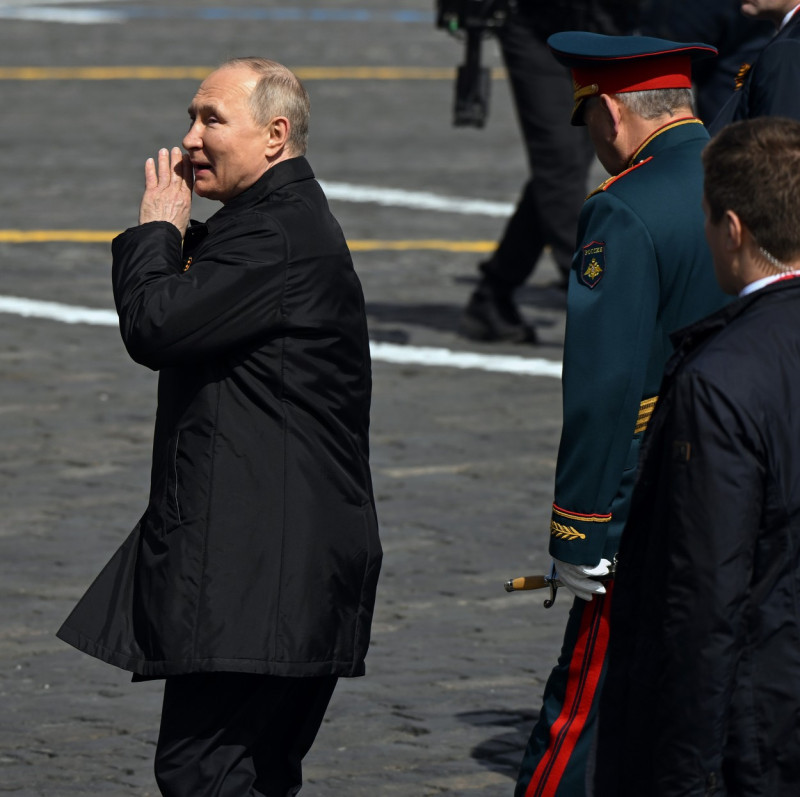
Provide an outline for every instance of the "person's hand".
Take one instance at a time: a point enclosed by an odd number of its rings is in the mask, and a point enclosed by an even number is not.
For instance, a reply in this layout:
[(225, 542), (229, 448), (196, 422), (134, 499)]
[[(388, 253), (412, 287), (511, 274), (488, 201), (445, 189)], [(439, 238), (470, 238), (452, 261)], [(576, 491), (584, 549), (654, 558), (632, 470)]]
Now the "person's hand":
[(587, 601), (591, 601), (594, 594), (603, 595), (606, 591), (605, 586), (600, 582), (590, 577), (601, 577), (609, 574), (611, 562), (603, 558), (596, 566), (577, 565), (553, 559), (558, 580), (575, 596)]
[(147, 159), (145, 166), (145, 190), (140, 207), (139, 224), (154, 221), (166, 221), (175, 225), (183, 236), (189, 223), (190, 217), (193, 180), (193, 170), (187, 154), (183, 154), (177, 146), (170, 151), (164, 148), (159, 151), (157, 162), (152, 158)]

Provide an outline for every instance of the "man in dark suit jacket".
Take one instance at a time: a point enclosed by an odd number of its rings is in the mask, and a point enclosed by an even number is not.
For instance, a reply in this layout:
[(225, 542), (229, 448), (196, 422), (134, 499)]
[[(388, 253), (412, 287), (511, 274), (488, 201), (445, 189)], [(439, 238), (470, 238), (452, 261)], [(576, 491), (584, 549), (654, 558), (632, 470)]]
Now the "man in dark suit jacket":
[(734, 94), (723, 107), (708, 129), (713, 134), (730, 122), (762, 116), (780, 116), (800, 120), (800, 16), (800, 4), (795, 0), (742, 0), (742, 13), (747, 16), (772, 21), (778, 31), (756, 58), (752, 65), (745, 64), (741, 67)]
[[(182, 146), (148, 160), (139, 223), (113, 241), (113, 286), (123, 340), (133, 360), (160, 372), (149, 505), (139, 523), (60, 629), (58, 636), (83, 651), (134, 673), (134, 679), (165, 678), (164, 704), (156, 757), (156, 777), (163, 796), (208, 797), (221, 794), (292, 795), (301, 787), (301, 760), (315, 738), (338, 677), (363, 675), (381, 555), (368, 460), (371, 373), (363, 295), (345, 239), (304, 156), (308, 123), (308, 95), (293, 73), (276, 62), (252, 58), (229, 61), (203, 81), (189, 108), (191, 124)], [(189, 223), (192, 186), (197, 194), (224, 204), (205, 224)]]

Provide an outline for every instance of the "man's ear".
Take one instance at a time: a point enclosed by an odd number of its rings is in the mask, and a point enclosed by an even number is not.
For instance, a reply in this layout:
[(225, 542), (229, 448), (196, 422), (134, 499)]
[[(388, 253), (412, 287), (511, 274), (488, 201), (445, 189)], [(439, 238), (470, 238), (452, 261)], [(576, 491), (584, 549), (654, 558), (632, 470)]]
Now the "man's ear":
[(723, 219), (725, 225), (726, 235), (726, 245), (730, 251), (735, 251), (742, 248), (746, 231), (749, 236), (749, 232), (742, 222), (739, 216), (732, 210), (726, 210)]
[(273, 160), (283, 154), (287, 146), (290, 132), (290, 123), (288, 118), (282, 116), (272, 117), (267, 126), (266, 133), (266, 154), (268, 160)]
[(600, 94), (598, 98), (600, 102), (601, 112), (605, 114), (610, 128), (613, 132), (614, 137), (618, 136), (622, 115), (622, 105), (610, 95), (606, 94)]

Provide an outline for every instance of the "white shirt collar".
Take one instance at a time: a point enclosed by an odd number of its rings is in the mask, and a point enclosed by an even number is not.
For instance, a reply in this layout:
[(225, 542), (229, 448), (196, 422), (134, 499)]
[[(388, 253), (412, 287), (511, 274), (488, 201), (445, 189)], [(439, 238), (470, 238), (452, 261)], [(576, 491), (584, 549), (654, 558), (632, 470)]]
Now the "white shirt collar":
[(762, 288), (771, 283), (790, 276), (800, 276), (800, 269), (761, 278), (748, 284), (739, 292), (739, 297), (742, 297), (752, 293)]
[(782, 22), (780, 26), (779, 31), (783, 29), (792, 17), (800, 8), (800, 4), (797, 4), (792, 10), (787, 13)]

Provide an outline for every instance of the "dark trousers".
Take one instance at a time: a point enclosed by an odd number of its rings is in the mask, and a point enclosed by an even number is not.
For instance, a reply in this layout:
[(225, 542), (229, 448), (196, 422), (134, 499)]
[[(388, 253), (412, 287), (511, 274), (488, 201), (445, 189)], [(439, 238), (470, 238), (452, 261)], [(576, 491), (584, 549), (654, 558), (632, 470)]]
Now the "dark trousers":
[(507, 70), (529, 163), (530, 174), (514, 212), (507, 224), (495, 254), (481, 269), (494, 281), (514, 287), (523, 284), (533, 270), (545, 246), (550, 246), (559, 271), (566, 276), (569, 272), (576, 243), (578, 217), (587, 192), (587, 180), (594, 152), (585, 127), (572, 127), (570, 120), (573, 103), (573, 90), (569, 71), (555, 60), (543, 37), (534, 31), (531, 20), (520, 14), (512, 14), (498, 36)]
[(163, 797), (290, 797), (298, 792), (302, 784), (302, 760), (314, 741), (336, 684), (336, 677), (291, 678), (237, 673), (209, 673), (168, 677), (165, 683), (162, 717), (155, 758), (156, 779)]

